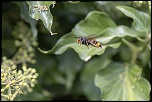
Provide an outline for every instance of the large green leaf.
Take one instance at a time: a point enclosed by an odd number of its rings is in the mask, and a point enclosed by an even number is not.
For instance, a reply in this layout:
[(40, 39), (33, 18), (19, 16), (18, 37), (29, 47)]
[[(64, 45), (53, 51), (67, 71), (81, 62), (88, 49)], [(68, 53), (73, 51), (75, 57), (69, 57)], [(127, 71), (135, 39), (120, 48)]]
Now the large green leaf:
[[(29, 5), (29, 14), (32, 18), (37, 20), (40, 19), (42, 20), (45, 27), (50, 31), (51, 35), (53, 35), (57, 33), (52, 33), (51, 29), (53, 22), (53, 17), (51, 13), (50, 12), (50, 5), (53, 5), (54, 7), (55, 1), (27, 1), (27, 2)], [(42, 8), (47, 8), (47, 10), (42, 10), (38, 9), (39, 7)]]
[(80, 58), (85, 61), (87, 61), (92, 57), (90, 56), (97, 55), (101, 55), (103, 52), (104, 54), (104, 52), (107, 47), (111, 47), (116, 48), (120, 45), (120, 42), (111, 44), (105, 46), (104, 44), (102, 47), (103, 48), (96, 48), (92, 46), (90, 46), (91, 50), (91, 51), (86, 47), (88, 46), (82, 45), (82, 46), (76, 43), (76, 39), (74, 33), (70, 33), (68, 34), (67, 34), (59, 39), (55, 46), (50, 50), (48, 51), (44, 51), (39, 48), (38, 49), (39, 51), (45, 54), (49, 54), (53, 53), (57, 54), (61, 54), (67, 50), (68, 48), (72, 48), (78, 53)]
[(117, 101), (146, 101), (150, 99), (150, 92), (151, 88), (150, 84), (146, 79), (141, 76), (142, 70), (143, 69), (136, 65), (134, 65), (126, 66), (122, 64), (118, 63), (112, 63), (106, 67), (98, 72), (95, 77), (95, 85), (99, 87), (101, 90), (102, 96), (102, 100)]
[(102, 47), (102, 49), (100, 48), (97, 49), (97, 48), (91, 46), (90, 48), (92, 49), (91, 51), (85, 46), (81, 46), (76, 43), (76, 39), (75, 37), (79, 36), (83, 36), (85, 37), (90, 36), (94, 34), (94, 36), (96, 36), (100, 34), (108, 27), (113, 27), (117, 25), (110, 19), (110, 18), (107, 14), (97, 11), (93, 11), (89, 13), (86, 18), (78, 23), (75, 27), (73, 31), (68, 34), (67, 34), (60, 38), (57, 43), (52, 49), (53, 50), (46, 51), (42, 51), (40, 48), (39, 50), (44, 53), (46, 54), (53, 53), (58, 54), (62, 54), (66, 49), (70, 47), (72, 48), (79, 54), (80, 58), (86, 61), (90, 59), (93, 55), (97, 54), (99, 55), (104, 52), (104, 51), (107, 46), (118, 47), (119, 44), (120, 46), (120, 43), (113, 44), (105, 46)]
[(74, 28), (74, 32), (76, 35), (77, 36), (82, 36), (86, 37), (95, 36), (101, 35), (106, 29), (106, 28), (111, 27), (116, 27), (116, 25), (114, 21), (108, 16), (109, 15), (103, 12), (97, 11), (92, 11), (89, 13), (88, 14), (85, 19), (81, 21), (77, 24), (76, 25)]
[(134, 20), (133, 25), (134, 28), (139, 31), (142, 31), (150, 33), (151, 29), (151, 19), (149, 15), (141, 11), (139, 11), (131, 7), (125, 6), (117, 6), (116, 8), (118, 9), (127, 16), (133, 19)]
[[(69, 48), (73, 48), (79, 55), (82, 60), (87, 61), (93, 56), (96, 55), (100, 55), (104, 52), (107, 47), (111, 47), (116, 48), (120, 45), (120, 42), (113, 43), (109, 44), (106, 43), (110, 42), (113, 39), (117, 37), (126, 37), (124, 36), (136, 37), (136, 31), (131, 29), (126, 26), (122, 26), (114, 27), (116, 26), (114, 22), (111, 20), (107, 14), (97, 11), (93, 11), (89, 13), (86, 18), (78, 23), (70, 33), (65, 35), (59, 39), (55, 46), (50, 50), (48, 51), (44, 51), (40, 49), (39, 49), (42, 53), (49, 54), (53, 53), (57, 54), (61, 54), (66, 50)], [(96, 48), (90, 45), (91, 51), (84, 45), (80, 46), (80, 45), (76, 43), (76, 38), (74, 38), (78, 36), (88, 37), (91, 36), (98, 36), (98, 38), (96, 40), (102, 43), (102, 48)]]

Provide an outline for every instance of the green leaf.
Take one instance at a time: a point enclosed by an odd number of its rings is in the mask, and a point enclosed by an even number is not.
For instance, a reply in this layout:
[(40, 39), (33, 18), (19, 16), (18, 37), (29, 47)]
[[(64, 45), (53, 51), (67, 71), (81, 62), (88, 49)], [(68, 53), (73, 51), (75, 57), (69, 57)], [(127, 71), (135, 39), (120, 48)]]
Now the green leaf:
[(107, 28), (107, 30), (101, 34), (101, 37), (98, 37), (96, 40), (100, 42), (102, 42), (102, 46), (102, 48), (97, 48), (90, 46), (91, 50), (92, 51), (88, 50), (87, 46), (84, 45), (80, 46), (80, 45), (76, 43), (76, 39), (74, 33), (70, 32), (72, 33), (67, 34), (60, 38), (60, 39), (52, 49), (48, 51), (44, 51), (40, 49), (39, 50), (43, 53), (48, 54), (50, 53), (61, 54), (70, 47), (71, 48), (73, 48), (79, 55), (82, 60), (87, 61), (93, 56), (96, 55), (100, 55), (104, 52), (107, 47), (111, 47), (115, 48), (119, 47), (120, 43), (120, 42), (108, 44), (107, 45), (103, 45), (104, 44), (108, 43), (109, 42), (113, 39), (117, 37), (124, 38), (122, 37), (128, 36), (132, 37), (136, 37), (136, 32), (134, 30), (127, 28), (129, 27), (123, 26), (117, 26), (119, 27)]
[(20, 14), (23, 19), (28, 23), (29, 23), (31, 27), (32, 33), (34, 36), (35, 37), (37, 37), (37, 33), (38, 33), (36, 26), (36, 24), (37, 22), (30, 17), (28, 13), (28, 6), (26, 2), (12, 2), (15, 3), (20, 7)]
[(105, 101), (105, 100), (112, 101), (146, 101), (150, 99), (150, 92), (151, 88), (150, 84), (146, 79), (141, 76), (142, 70), (143, 69), (136, 65), (126, 66), (122, 64), (118, 63), (112, 63), (106, 67), (98, 72), (95, 77), (95, 85), (99, 87), (101, 91), (102, 95), (102, 100)]
[[(128, 46), (122, 45), (123, 46), (119, 47), (118, 51), (119, 50), (118, 54), (119, 52), (119, 56), (122, 62), (126, 62), (130, 61), (131, 57), (131, 53), (130, 48), (126, 47)], [(126, 55), (127, 52), (127, 57)]]
[(66, 94), (68, 94), (70, 91), (73, 85), (75, 78), (76, 80), (76, 75), (80, 69), (82, 65), (83, 61), (81, 60), (80, 59), (73, 50), (69, 50), (67, 51), (63, 54), (60, 56), (58, 56), (59, 61), (59, 65), (58, 70), (60, 73), (61, 74), (63, 75), (65, 79), (65, 83), (64, 84), (66, 88), (65, 93)]
[(142, 52), (140, 53), (139, 58), (141, 61), (142, 66), (146, 67), (147, 66), (149, 61), (150, 61), (151, 57), (151, 54), (149, 49), (148, 48), (146, 49)]
[(116, 8), (118, 9), (127, 16), (133, 19), (134, 20), (133, 25), (134, 28), (139, 31), (142, 31), (150, 33), (151, 29), (151, 19), (149, 15), (141, 11), (139, 11), (131, 7), (125, 6), (117, 6)]
[(90, 60), (90, 61), (85, 64), (84, 69), (81, 74), (81, 78), (80, 76), (82, 86), (82, 90), (85, 95), (86, 96), (88, 100), (95, 101), (100, 100), (100, 92), (99, 88), (96, 87), (94, 83), (95, 74), (101, 69), (108, 65), (110, 62), (110, 60), (109, 59), (105, 59), (105, 57), (99, 58), (98, 56), (98, 58)]
[[(64, 91), (65, 94), (69, 94), (70, 91), (71, 93), (71, 89), (73, 86), (73, 84), (76, 79), (76, 74), (80, 71), (82, 63), (84, 62), (81, 60), (80, 59), (76, 53), (71, 49), (71, 50), (66, 51), (65, 53), (59, 56), (57, 56), (57, 61), (53, 60), (53, 58), (48, 58), (45, 60), (49, 60), (49, 64), (47, 61), (41, 62), (41, 63), (45, 64), (45, 67), (49, 69), (43, 69), (42, 73), (45, 70), (46, 71), (44, 76), (45, 76), (45, 83), (43, 81), (43, 84), (50, 84), (52, 85), (56, 84), (56, 85), (58, 84), (63, 86), (63, 85), (66, 87), (63, 87), (64, 89), (65, 90), (58, 92), (61, 93)], [(56, 63), (52, 63), (52, 61), (54, 62), (58, 62)]]
[(116, 27), (116, 24), (115, 23), (106, 13), (98, 11), (92, 11), (89, 13), (88, 14), (85, 19), (81, 21), (77, 24), (76, 25), (74, 28), (74, 31), (77, 36), (82, 36), (86, 37), (95, 36), (101, 35), (106, 29), (106, 28), (111, 27)]
[(57, 33), (52, 33), (51, 29), (53, 22), (53, 17), (51, 13), (50, 12), (50, 5), (53, 5), (54, 8), (55, 1), (27, 1), (27, 2), (29, 5), (29, 14), (32, 18), (37, 20), (40, 19), (42, 20), (45, 27), (50, 31), (51, 35), (53, 35)]
[(102, 43), (104, 43), (105, 44), (109, 42), (113, 39), (117, 37), (122, 38), (126, 36), (135, 37), (137, 37), (137, 34), (138, 32), (134, 30), (129, 28), (129, 27), (121, 25), (122, 26), (112, 27), (107, 29), (101, 36), (101, 37), (98, 38), (99, 42), (101, 39)]
[[(104, 13), (97, 11), (93, 11), (89, 13), (85, 19), (81, 21), (75, 26), (73, 31), (68, 34), (67, 34), (60, 38), (56, 44), (52, 49), (48, 51), (44, 51), (40, 49), (39, 50), (43, 53), (48, 54), (53, 53), (58, 54), (62, 54), (65, 50), (69, 48), (69, 47), (74, 49), (79, 55), (82, 60), (87, 61), (92, 57), (90, 56), (97, 55), (95, 54), (100, 55), (105, 51), (106, 47), (110, 47), (108, 46), (115, 48), (119, 46), (121, 44), (119, 43), (120, 42), (111, 44), (104, 46), (103, 44), (102, 48), (96, 48), (91, 46), (89, 47), (93, 50), (90, 51), (85, 45), (81, 46), (80, 45), (76, 43), (76, 39), (75, 37), (79, 36), (83, 36), (85, 37), (90, 36), (94, 34), (94, 36), (96, 36), (102, 33), (105, 29), (109, 27), (113, 27), (116, 26), (115, 24), (106, 13)], [(74, 31), (76, 32), (73, 32)]]
[(39, 48), (38, 49), (39, 51), (45, 54), (49, 54), (53, 53), (57, 54), (61, 54), (67, 50), (68, 48), (72, 48), (78, 53), (80, 58), (85, 61), (87, 61), (94, 55), (101, 55), (103, 52), (104, 54), (104, 52), (107, 47), (111, 47), (115, 48), (119, 47), (120, 43), (120, 42), (115, 43), (106, 45), (107, 46), (103, 45), (102, 48), (96, 48), (92, 46), (90, 46), (91, 50), (91, 51), (87, 48), (88, 47), (84, 45), (80, 45), (76, 43), (76, 39), (74, 33), (70, 33), (68, 34), (67, 34), (59, 39), (55, 46), (50, 50), (48, 51), (44, 51)]
[[(113, 39), (117, 37), (121, 37), (120, 38), (127, 36), (133, 37), (137, 37), (136, 33), (138, 32), (136, 31), (131, 29), (126, 26), (121, 26), (115, 27), (115, 23), (109, 18), (107, 14), (97, 11), (93, 11), (89, 13), (85, 19), (81, 21), (74, 27), (73, 31), (68, 34), (67, 34), (60, 38), (56, 44), (52, 49), (48, 51), (44, 51), (39, 48), (39, 51), (43, 52), (41, 53), (49, 54), (53, 53), (57, 54), (61, 54), (66, 50), (69, 48), (73, 48), (79, 55), (82, 60), (87, 61), (93, 56), (95, 55), (99, 55), (103, 54), (106, 48), (109, 47), (117, 48), (122, 43), (118, 42), (109, 44), (106, 44), (111, 41)], [(74, 37), (81, 36), (85, 37), (94, 36), (92, 35), (97, 36), (99, 37), (96, 40), (102, 44), (102, 48), (97, 48), (92, 46), (88, 46), (91, 48), (91, 52), (85, 45), (80, 46), (80, 45), (76, 43), (76, 38)], [(104, 45), (105, 44), (107, 45)]]

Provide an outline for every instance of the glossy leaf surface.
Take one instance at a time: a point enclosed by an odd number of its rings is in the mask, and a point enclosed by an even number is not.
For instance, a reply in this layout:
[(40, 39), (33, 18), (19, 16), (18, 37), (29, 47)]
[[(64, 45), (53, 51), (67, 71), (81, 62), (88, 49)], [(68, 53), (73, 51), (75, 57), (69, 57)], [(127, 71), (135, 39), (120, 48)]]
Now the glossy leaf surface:
[(53, 5), (54, 7), (55, 2), (53, 1), (27, 1), (27, 2), (29, 5), (29, 14), (32, 18), (37, 20), (40, 19), (41, 19), (44, 25), (49, 31), (51, 34), (52, 35), (56, 34), (57, 33), (52, 33), (51, 29), (53, 22), (53, 17), (51, 13), (50, 12), (50, 5)]

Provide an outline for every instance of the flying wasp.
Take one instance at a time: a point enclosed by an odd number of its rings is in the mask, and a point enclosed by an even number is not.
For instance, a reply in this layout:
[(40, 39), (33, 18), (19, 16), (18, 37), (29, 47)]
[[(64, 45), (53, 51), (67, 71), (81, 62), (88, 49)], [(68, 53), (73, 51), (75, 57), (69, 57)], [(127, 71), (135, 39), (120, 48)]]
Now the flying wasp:
[(89, 46), (90, 45), (91, 45), (98, 48), (101, 47), (102, 49), (102, 46), (100, 42), (97, 42), (94, 38), (96, 37), (76, 37), (77, 39), (77, 43), (81, 45), (83, 44), (87, 46), (89, 50), (91, 50)]

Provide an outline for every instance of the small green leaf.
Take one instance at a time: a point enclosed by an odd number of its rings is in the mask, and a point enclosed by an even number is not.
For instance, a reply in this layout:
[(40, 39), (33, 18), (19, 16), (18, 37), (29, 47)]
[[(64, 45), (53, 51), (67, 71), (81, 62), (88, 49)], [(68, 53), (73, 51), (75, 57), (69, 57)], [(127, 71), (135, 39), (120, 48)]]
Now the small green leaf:
[(57, 33), (52, 33), (51, 29), (53, 22), (53, 17), (51, 13), (50, 12), (50, 5), (53, 5), (54, 8), (55, 1), (27, 1), (27, 2), (29, 5), (29, 14), (32, 18), (37, 20), (40, 19), (42, 20), (45, 27), (50, 31), (51, 35), (53, 35)]
[(118, 9), (127, 16), (133, 19), (134, 21), (133, 26), (136, 30), (141, 31), (147, 32), (150, 33), (151, 29), (151, 19), (149, 15), (141, 11), (139, 11), (131, 7), (125, 6), (117, 6), (116, 8)]
[(126, 66), (122, 64), (118, 63), (111, 63), (111, 64), (107, 66), (103, 69), (98, 72), (95, 77), (95, 85), (99, 87), (101, 89), (102, 99), (104, 101), (140, 101), (148, 101), (150, 98), (150, 92), (151, 88), (150, 83), (146, 79), (141, 76), (142, 70), (143, 69), (136, 65)]

